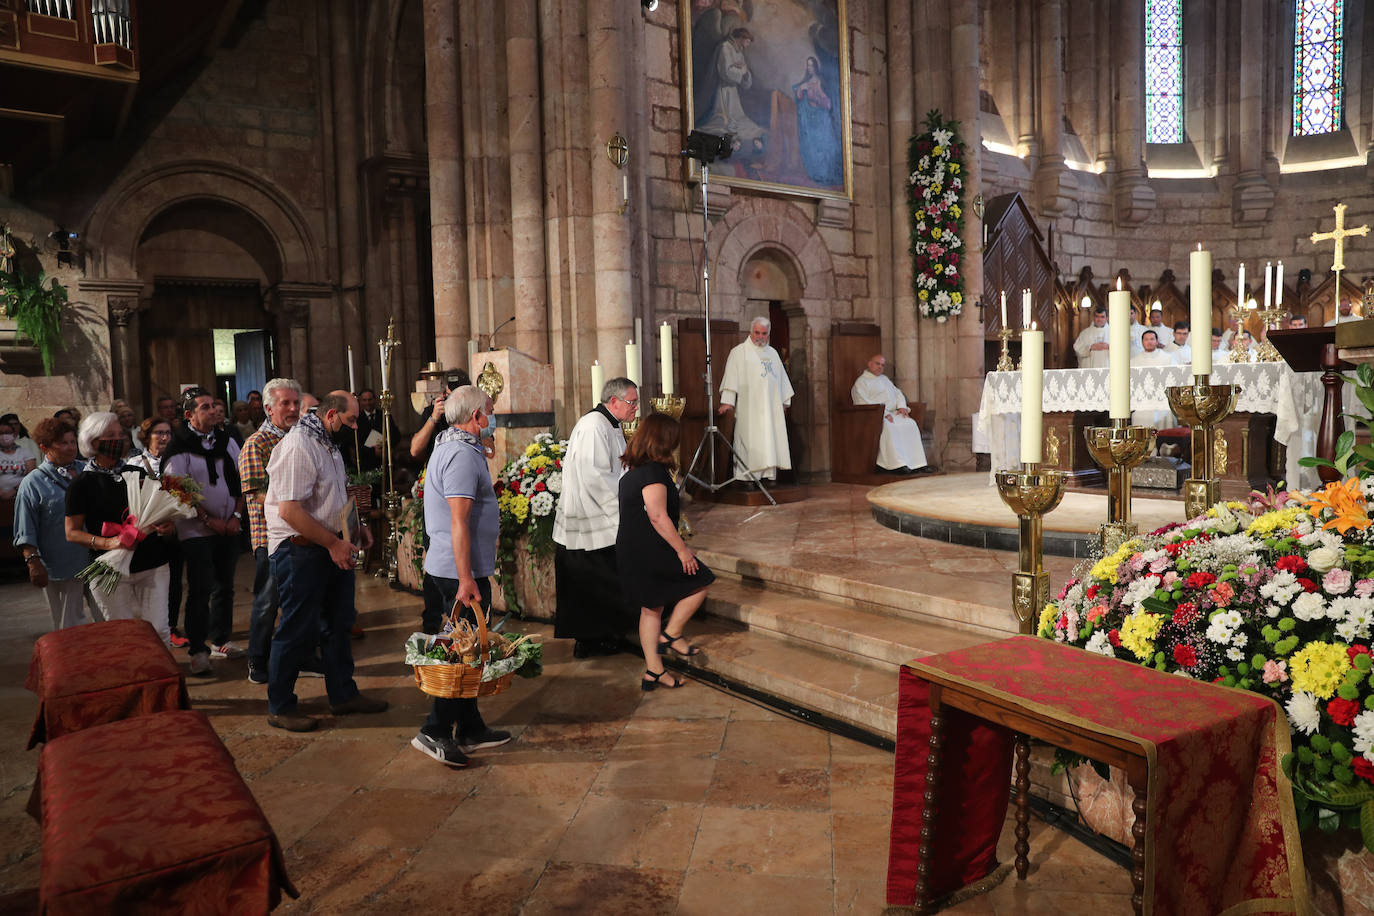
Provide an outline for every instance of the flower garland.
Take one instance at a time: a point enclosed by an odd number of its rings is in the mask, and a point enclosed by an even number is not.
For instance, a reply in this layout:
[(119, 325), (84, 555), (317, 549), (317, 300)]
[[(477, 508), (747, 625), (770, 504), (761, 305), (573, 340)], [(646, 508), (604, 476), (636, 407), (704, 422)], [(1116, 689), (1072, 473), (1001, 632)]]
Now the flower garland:
[(520, 538), (527, 536), (526, 549), (531, 556), (546, 555), (553, 550), (552, 534), (555, 509), (562, 489), (562, 461), (567, 449), (567, 440), (557, 440), (551, 433), (538, 433), (522, 455), (504, 465), (495, 482), (499, 508), (498, 575), (509, 608), (517, 614), (521, 613), (516, 596), (515, 581), (516, 548)]
[(926, 132), (911, 139), (909, 146), (909, 202), (911, 233), (910, 251), (913, 257), (913, 287), (921, 314), (941, 322), (961, 313), (964, 298), (960, 254), (963, 227), (962, 208), (959, 202), (963, 186), (964, 167), (963, 162), (964, 146), (957, 133), (958, 122), (944, 120), (938, 108), (926, 116)]

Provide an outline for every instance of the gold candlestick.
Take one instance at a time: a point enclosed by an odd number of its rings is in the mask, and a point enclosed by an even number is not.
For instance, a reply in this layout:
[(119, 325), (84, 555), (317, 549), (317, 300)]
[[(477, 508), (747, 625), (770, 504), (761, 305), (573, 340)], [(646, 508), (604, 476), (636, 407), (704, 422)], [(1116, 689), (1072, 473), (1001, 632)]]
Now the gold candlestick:
[(1084, 430), (1089, 450), (1095, 462), (1107, 472), (1109, 489), (1108, 522), (1099, 528), (1103, 555), (1113, 552), (1123, 542), (1136, 534), (1138, 529), (1131, 519), (1131, 471), (1153, 451), (1156, 435), (1155, 428), (1130, 425), (1129, 419), (1113, 418), (1111, 427), (1089, 427)]
[(1013, 371), (1015, 367), (1010, 355), (1009, 346), (1009, 342), (1015, 334), (1014, 330), (1007, 328), (1003, 328), (997, 333), (1001, 340), (1001, 352), (1000, 357), (996, 365), (995, 370), (1000, 372), (1009, 371)]
[(1184, 482), (1185, 519), (1192, 519), (1202, 514), (1220, 499), (1220, 483), (1217, 473), (1214, 450), (1214, 428), (1233, 412), (1241, 387), (1236, 385), (1211, 385), (1208, 375), (1196, 375), (1191, 386), (1171, 386), (1165, 390), (1172, 409), (1177, 417), (1192, 428), (1192, 456), (1194, 477)]
[(1040, 612), (1049, 600), (1049, 574), (1043, 570), (1043, 515), (1055, 509), (1064, 496), (1064, 473), (1056, 470), (1042, 470), (1039, 464), (1023, 463), (1020, 471), (1002, 471), (995, 474), (999, 494), (1006, 505), (1019, 516), (1018, 571), (1013, 574), (1012, 607), (1021, 634), (1032, 634)]
[(394, 402), (394, 395), (390, 386), (390, 370), (393, 366), (393, 351), (402, 345), (395, 337), (395, 320), (393, 316), (389, 321), (385, 338), (378, 341), (379, 346), (386, 352), (382, 375), (382, 391), (377, 395), (383, 417), (383, 458), (385, 470), (385, 490), (382, 495), (383, 513), (388, 523), (388, 530), (384, 544), (383, 563), (377, 574), (379, 578), (383, 575), (394, 585), (398, 580), (398, 561), (400, 537), (399, 528), (399, 519), (401, 512), (401, 497), (394, 485), (394, 458), (390, 432), (391, 412)]
[(1262, 309), (1257, 312), (1263, 321), (1265, 333), (1263, 341), (1257, 346), (1256, 357), (1257, 361), (1264, 362), (1281, 362), (1283, 358), (1268, 338), (1268, 331), (1281, 329), (1281, 320), (1286, 311), (1281, 308), (1272, 309)]

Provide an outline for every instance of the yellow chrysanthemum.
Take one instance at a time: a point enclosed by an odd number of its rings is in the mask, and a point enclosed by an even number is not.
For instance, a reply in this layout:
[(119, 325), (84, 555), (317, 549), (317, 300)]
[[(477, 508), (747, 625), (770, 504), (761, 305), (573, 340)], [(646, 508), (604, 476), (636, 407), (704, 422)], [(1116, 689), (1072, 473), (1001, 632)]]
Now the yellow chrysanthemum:
[(1055, 603), (1051, 602), (1046, 604), (1041, 613), (1038, 621), (1037, 630), (1038, 635), (1048, 636), (1059, 614), (1059, 608)]
[(1143, 613), (1126, 619), (1120, 629), (1121, 644), (1138, 658), (1143, 661), (1153, 655), (1155, 647), (1154, 640), (1163, 625), (1164, 619), (1162, 615)]
[(512, 512), (519, 521), (525, 521), (528, 516), (529, 510), (529, 498), (521, 494), (512, 497), (510, 507)]
[(1136, 539), (1128, 539), (1115, 552), (1102, 558), (1090, 569), (1089, 576), (1096, 579), (1105, 579), (1114, 584), (1117, 580), (1117, 569), (1121, 563), (1138, 549), (1140, 542)]
[(1302, 509), (1298, 507), (1291, 507), (1285, 509), (1269, 512), (1262, 515), (1254, 520), (1246, 529), (1246, 533), (1258, 537), (1265, 537), (1276, 531), (1288, 531), (1295, 523), (1298, 516), (1302, 514)]
[(937, 145), (932, 150), (932, 155), (936, 157), (943, 156), (944, 154), (944, 150), (943, 146)]
[(915, 213), (915, 219), (920, 220), (924, 219), (926, 215), (924, 209), (918, 209)]
[(923, 301), (927, 300), (929, 297), (929, 292), (925, 289), (921, 289), (918, 294), (919, 299)]
[(942, 238), (943, 231), (940, 227), (936, 227), (931, 230), (932, 236), (936, 239)]
[(539, 443), (531, 443), (524, 451), (524, 455), (527, 457), (532, 457), (538, 455), (540, 448)]
[(1311, 642), (1294, 654), (1288, 664), (1293, 690), (1312, 693), (1319, 699), (1327, 699), (1334, 695), (1350, 667), (1350, 660), (1345, 645), (1337, 643)]
[(1325, 510), (1329, 510), (1336, 516), (1323, 524), (1323, 529), (1333, 529), (1344, 535), (1351, 527), (1362, 531), (1370, 526), (1371, 520), (1368, 516), (1359, 478), (1351, 478), (1328, 484), (1324, 489), (1312, 493), (1304, 503), (1312, 517), (1319, 518)]
[(553, 459), (543, 455), (537, 455), (528, 462), (529, 468), (536, 470), (543, 467), (552, 465)]
[(962, 211), (960, 206), (956, 204), (950, 207), (950, 211), (954, 217), (958, 218), (962, 215)]
[(952, 174), (956, 174), (960, 173), (961, 169), (960, 164), (956, 163), (951, 163), (948, 168)]
[(951, 300), (956, 304), (962, 303), (962, 293), (957, 291), (952, 293), (951, 294)]

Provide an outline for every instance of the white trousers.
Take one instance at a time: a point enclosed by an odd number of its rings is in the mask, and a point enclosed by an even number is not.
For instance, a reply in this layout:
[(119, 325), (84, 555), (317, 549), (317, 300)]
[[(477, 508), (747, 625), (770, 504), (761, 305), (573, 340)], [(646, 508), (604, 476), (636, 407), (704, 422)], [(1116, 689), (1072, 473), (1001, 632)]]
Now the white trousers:
[(54, 630), (67, 628), (89, 622), (84, 611), (85, 583), (76, 578), (65, 580), (50, 580), (44, 589), (52, 620)]
[(155, 568), (130, 574), (112, 591), (107, 594), (98, 588), (92, 589), (97, 604), (106, 620), (128, 619), (134, 618), (147, 620), (154, 628), (163, 642), (167, 645), (170, 635), (167, 609), (170, 574), (170, 567), (165, 564)]
[(897, 470), (904, 467), (916, 470), (926, 466), (927, 461), (919, 427), (914, 419), (896, 414), (885, 414), (880, 440), (877, 463), (879, 467), (888, 470)]

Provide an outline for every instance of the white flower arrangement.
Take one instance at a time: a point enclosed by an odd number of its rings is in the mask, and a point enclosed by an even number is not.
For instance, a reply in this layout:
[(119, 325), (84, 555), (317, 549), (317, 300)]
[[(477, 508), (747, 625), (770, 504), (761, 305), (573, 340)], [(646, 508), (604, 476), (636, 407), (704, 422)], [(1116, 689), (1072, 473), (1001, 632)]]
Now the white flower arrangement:
[(961, 257), (957, 250), (963, 246), (961, 235), (963, 228), (962, 209), (959, 203), (963, 188), (964, 167), (962, 160), (964, 148), (956, 133), (958, 123), (944, 120), (939, 110), (933, 110), (926, 117), (927, 132), (912, 138), (909, 149), (910, 187), (909, 201), (911, 232), (910, 252), (913, 258), (913, 287), (921, 315), (943, 322), (961, 314), (964, 299)]

